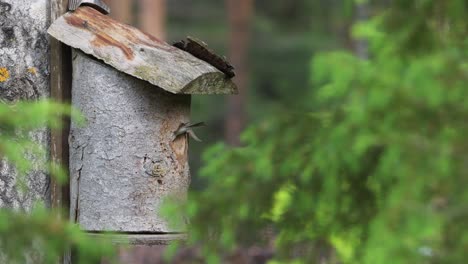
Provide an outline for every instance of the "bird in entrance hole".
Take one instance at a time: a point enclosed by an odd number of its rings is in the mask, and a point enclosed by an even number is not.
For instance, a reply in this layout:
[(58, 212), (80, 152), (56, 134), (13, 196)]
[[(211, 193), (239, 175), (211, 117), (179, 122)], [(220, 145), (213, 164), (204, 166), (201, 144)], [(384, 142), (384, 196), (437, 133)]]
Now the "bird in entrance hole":
[(193, 123), (189, 122), (187, 123), (181, 123), (178, 128), (174, 133), (174, 140), (180, 136), (180, 135), (184, 135), (187, 134), (192, 138), (197, 141), (201, 142), (201, 141), (196, 135), (193, 130), (193, 128), (204, 126), (205, 126), (205, 123), (203, 122)]

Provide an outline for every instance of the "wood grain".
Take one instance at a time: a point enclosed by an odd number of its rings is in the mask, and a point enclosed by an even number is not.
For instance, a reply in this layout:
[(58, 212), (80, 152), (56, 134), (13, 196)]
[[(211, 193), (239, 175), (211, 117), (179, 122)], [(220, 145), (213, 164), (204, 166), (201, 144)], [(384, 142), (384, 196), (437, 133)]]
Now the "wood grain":
[[(71, 49), (67, 46), (52, 38), (50, 41), (50, 70), (51, 68), (50, 85), (51, 97), (54, 101), (64, 103), (70, 103), (71, 84), (72, 78), (71, 73), (72, 69), (71, 64)], [(67, 117), (64, 121), (64, 127), (61, 129), (52, 130), (51, 135), (50, 148), (51, 160), (58, 165), (66, 169), (68, 168), (68, 138), (70, 122)], [(51, 205), (55, 208), (69, 208), (69, 184), (63, 186), (59, 184), (52, 178), (51, 181)], [(67, 11), (66, 0), (55, 0), (50, 2), (50, 15), (51, 21), (54, 21)], [(67, 214), (64, 218), (69, 219)]]
[(222, 72), (208, 63), (195, 57), (190, 54), (135, 28), (118, 22), (89, 7), (83, 6), (74, 11), (66, 14), (53, 23), (47, 33), (64, 43), (78, 49), (99, 59), (119, 70), (130, 75), (146, 81), (167, 91), (176, 94), (232, 94), (238, 92), (235, 84)]

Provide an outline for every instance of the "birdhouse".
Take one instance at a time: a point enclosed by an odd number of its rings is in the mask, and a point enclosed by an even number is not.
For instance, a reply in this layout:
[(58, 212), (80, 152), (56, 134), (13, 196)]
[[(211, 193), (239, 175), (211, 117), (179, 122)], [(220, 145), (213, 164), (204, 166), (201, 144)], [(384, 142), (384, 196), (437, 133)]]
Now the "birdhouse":
[(74, 49), (73, 58), (72, 105), (80, 110), (86, 118), (86, 123), (83, 127), (72, 123), (69, 139), (70, 151), (70, 197), (71, 217), (86, 231), (112, 231), (130, 233), (167, 233), (184, 231), (172, 228), (160, 217), (159, 209), (167, 196), (174, 195), (184, 199), (190, 182), (188, 159), (188, 137), (190, 118), (190, 103), (192, 94), (232, 94), (238, 91), (231, 79), (233, 75), (232, 67), (222, 58), (212, 53), (204, 43), (190, 39), (170, 45), (133, 27), (119, 23), (90, 6), (82, 6), (64, 15), (54, 22), (48, 30), (50, 35)]

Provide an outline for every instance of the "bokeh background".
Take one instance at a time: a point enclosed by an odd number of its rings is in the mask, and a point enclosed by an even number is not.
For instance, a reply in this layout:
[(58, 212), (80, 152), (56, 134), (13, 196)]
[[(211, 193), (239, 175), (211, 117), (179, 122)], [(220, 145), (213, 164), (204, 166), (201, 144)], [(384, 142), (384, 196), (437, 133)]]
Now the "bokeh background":
[[(468, 252), (468, 193), (465, 187), (468, 183), (468, 141), (466, 137), (468, 121), (468, 3), (463, 0), (226, 0), (130, 1), (132, 13), (131, 23), (170, 42), (189, 35), (205, 41), (216, 52), (226, 55), (238, 70), (235, 80), (241, 90), (238, 96), (193, 96), (193, 121), (206, 121), (208, 126), (198, 132), (205, 142), (191, 144), (192, 191), (185, 211), (191, 219), (189, 244), (199, 249), (191, 253), (206, 262), (248, 263), (257, 256), (265, 261), (274, 257), (280, 263), (464, 263)], [(229, 256), (246, 257), (241, 262), (227, 261)]]
[[(241, 92), (235, 96), (193, 96), (192, 121), (206, 121), (207, 126), (196, 130), (203, 143), (191, 141), (190, 160), (193, 182), (187, 203), (182, 205), (168, 202), (162, 213), (172, 220), (181, 219), (180, 212), (190, 224), (184, 245), (172, 244), (163, 255), (163, 247), (149, 248), (145, 246), (118, 249), (118, 257), (125, 263), (223, 263), (414, 264), (466, 264), (468, 248), (468, 73), (468, 4), (465, 0), (243, 0), (112, 0), (112, 16), (169, 42), (173, 42), (192, 36), (205, 42), (217, 53), (226, 55), (236, 68), (235, 80)], [(26, 252), (40, 248), (51, 264), (69, 247), (73, 247), (83, 263), (114, 254), (113, 248), (90, 238), (71, 223), (59, 219), (54, 212), (39, 207), (30, 216), (0, 209), (0, 247), (14, 259), (23, 259)], [(57, 112), (70, 115), (68, 108), (48, 102), (31, 103), (23, 102), (17, 105), (0, 104), (0, 152), (10, 158), (16, 158), (17, 164), (30, 165), (23, 155), (31, 145), (26, 132), (44, 125), (57, 123)], [(24, 131), (19, 139), (17, 131)]]
[(369, 14), (367, 4), (362, 4), (356, 9), (353, 1), (328, 0), (296, 0), (292, 1), (276, 0), (196, 0), (109, 0), (112, 10), (112, 16), (117, 20), (133, 25), (170, 43), (183, 39), (188, 36), (194, 37), (203, 41), (216, 53), (226, 56), (235, 67), (237, 75), (234, 80), (240, 89), (240, 96), (193, 96), (192, 115), (193, 121), (206, 121), (207, 127), (197, 130), (204, 143), (191, 142), (190, 159), (193, 181), (192, 187), (197, 188), (200, 184), (197, 175), (200, 167), (203, 150), (216, 142), (223, 141), (232, 145), (240, 145), (239, 137), (243, 129), (268, 117), (276, 110), (297, 105), (303, 96), (310, 88), (310, 65), (313, 55), (318, 52), (343, 48), (357, 52), (361, 43), (352, 39), (349, 30), (355, 21), (367, 18)]

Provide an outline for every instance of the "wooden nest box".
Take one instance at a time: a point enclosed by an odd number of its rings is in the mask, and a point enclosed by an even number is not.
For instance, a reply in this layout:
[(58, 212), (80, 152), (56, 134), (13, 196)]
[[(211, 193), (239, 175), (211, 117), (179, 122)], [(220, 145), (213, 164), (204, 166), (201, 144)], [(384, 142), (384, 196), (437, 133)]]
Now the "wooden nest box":
[(204, 44), (191, 39), (170, 45), (135, 28), (120, 23), (85, 5), (73, 12), (69, 12), (54, 22), (47, 32), (56, 39), (74, 48), (73, 59), (72, 105), (81, 110), (87, 120), (86, 126), (78, 126), (72, 123), (70, 135), (70, 162), (71, 216), (86, 231), (112, 231), (134, 233), (165, 233), (182, 231), (169, 226), (158, 214), (163, 199), (169, 195), (175, 195), (184, 200), (190, 181), (187, 152), (188, 148), (188, 135), (174, 136), (180, 125), (190, 122), (190, 94), (235, 94), (237, 89), (231, 78), (234, 74), (230, 65), (222, 58), (209, 51)]

